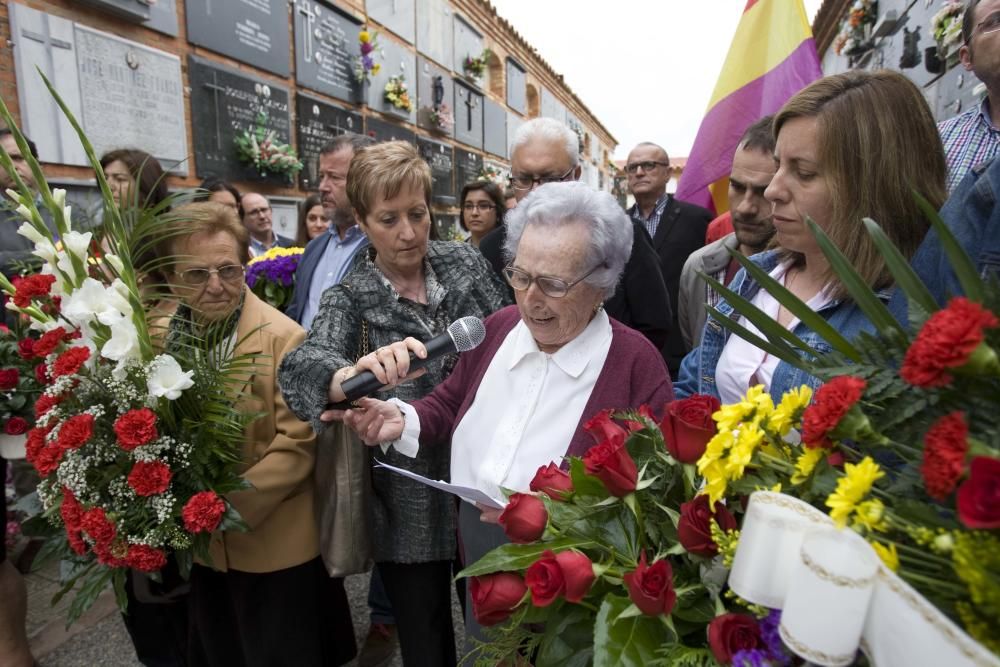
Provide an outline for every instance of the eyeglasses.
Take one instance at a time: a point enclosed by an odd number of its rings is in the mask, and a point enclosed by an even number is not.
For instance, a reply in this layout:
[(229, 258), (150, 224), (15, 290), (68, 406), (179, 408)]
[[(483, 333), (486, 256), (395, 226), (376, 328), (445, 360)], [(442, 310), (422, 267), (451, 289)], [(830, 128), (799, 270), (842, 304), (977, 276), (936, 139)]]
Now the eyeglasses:
[(224, 282), (237, 282), (242, 280), (244, 276), (244, 266), (237, 264), (220, 267), (216, 269), (194, 268), (179, 272), (179, 275), (182, 281), (189, 285), (202, 285), (208, 282), (212, 274), (217, 274), (220, 280)]
[(653, 170), (658, 166), (669, 166), (669, 163), (656, 161), (645, 161), (636, 163), (628, 164), (625, 167), (626, 172), (633, 175), (640, 168), (645, 172), (649, 172)]
[(263, 215), (271, 211), (271, 207), (267, 206), (263, 207), (260, 207), (252, 210), (246, 211), (246, 215), (251, 216), (256, 216)]
[(495, 209), (496, 208), (494, 204), (486, 202), (467, 202), (463, 205), (463, 209), (467, 212), (477, 211), (487, 212)]
[(604, 262), (594, 267), (583, 276), (575, 281), (568, 283), (561, 279), (547, 276), (532, 276), (526, 272), (509, 265), (503, 269), (504, 275), (511, 287), (518, 291), (527, 291), (533, 282), (537, 285), (540, 290), (546, 295), (553, 298), (564, 298), (570, 289), (588, 277), (597, 270), (607, 266)]
[(1000, 29), (1000, 12), (996, 12), (977, 24), (973, 31), (973, 35), (977, 33), (984, 34), (995, 32)]
[(517, 190), (531, 190), (536, 185), (544, 185), (549, 183), (562, 182), (566, 181), (576, 169), (576, 165), (568, 170), (566, 173), (560, 176), (550, 176), (546, 175), (537, 177), (528, 175), (517, 176), (511, 175), (508, 179), (510, 186)]

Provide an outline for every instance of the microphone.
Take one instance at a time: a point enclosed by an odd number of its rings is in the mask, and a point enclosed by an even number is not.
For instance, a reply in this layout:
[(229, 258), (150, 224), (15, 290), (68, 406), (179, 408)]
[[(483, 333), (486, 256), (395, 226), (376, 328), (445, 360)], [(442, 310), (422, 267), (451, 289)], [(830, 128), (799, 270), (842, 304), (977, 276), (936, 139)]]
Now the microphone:
[[(410, 372), (418, 370), (439, 358), (450, 354), (472, 350), (484, 341), (486, 332), (482, 321), (478, 317), (468, 316), (455, 321), (442, 333), (425, 342), (427, 357), (422, 359), (410, 354)], [(340, 386), (346, 397), (343, 403), (350, 403), (358, 399), (369, 395), (384, 386), (371, 371), (364, 371), (344, 381)]]

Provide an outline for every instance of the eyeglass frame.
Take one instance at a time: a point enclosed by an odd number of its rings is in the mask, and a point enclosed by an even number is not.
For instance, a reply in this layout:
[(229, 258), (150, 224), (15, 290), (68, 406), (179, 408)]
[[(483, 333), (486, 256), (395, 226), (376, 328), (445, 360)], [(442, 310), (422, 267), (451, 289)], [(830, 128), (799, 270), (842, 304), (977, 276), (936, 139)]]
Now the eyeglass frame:
[(528, 180), (525, 176), (515, 177), (512, 173), (508, 178), (508, 183), (512, 189), (523, 191), (535, 189), (534, 187), (551, 183), (565, 182), (573, 173), (577, 169), (578, 165), (573, 165), (563, 176), (555, 177), (544, 176), (538, 177), (532, 176), (530, 179), (531, 183), (527, 186), (518, 185), (516, 181), (521, 180)]
[[(533, 283), (537, 285), (542, 293), (551, 298), (564, 298), (574, 286), (582, 282), (597, 270), (603, 268), (607, 268), (607, 262), (601, 262), (595, 266), (583, 276), (576, 280), (568, 283), (560, 278), (542, 275), (534, 276), (523, 270), (515, 267), (511, 264), (506, 265), (502, 272), (506, 281), (516, 291), (527, 291)], [(566, 286), (562, 294), (556, 295), (549, 293), (539, 280), (542, 279), (558, 282)], [(513, 283), (511, 277), (513, 273), (522, 274), (528, 277), (529, 281), (526, 287), (519, 289)]]
[(462, 210), (469, 211), (477, 210), (480, 211), (491, 211), (497, 209), (496, 205), (491, 202), (465, 202), (462, 206)]
[[(964, 43), (968, 45), (972, 38), (979, 34), (990, 34), (999, 30), (1000, 30), (1000, 12), (995, 12), (977, 23), (971, 32), (970, 39)], [(986, 31), (981, 31), (981, 26), (988, 21), (992, 20), (994, 17), (998, 17), (998, 21), (996, 26), (990, 30)]]
[[(652, 171), (657, 167), (661, 166), (665, 167), (669, 167), (669, 162), (646, 160), (648, 161), (643, 161), (632, 164), (626, 164), (624, 170), (629, 174), (635, 174), (639, 168), (643, 169), (644, 173), (648, 173)], [(648, 164), (653, 166), (649, 168), (644, 167)]]
[[(224, 266), (210, 269), (195, 267), (181, 271), (175, 272), (187, 286), (202, 286), (208, 284), (213, 274), (218, 276), (220, 282), (227, 283), (234, 283), (244, 278), (246, 273), (245, 267), (241, 264), (229, 264)], [(203, 282), (192, 282), (186, 277), (196, 272), (203, 272), (207, 275)], [(223, 277), (222, 271), (237, 267), (240, 271), (239, 275), (229, 279)]]

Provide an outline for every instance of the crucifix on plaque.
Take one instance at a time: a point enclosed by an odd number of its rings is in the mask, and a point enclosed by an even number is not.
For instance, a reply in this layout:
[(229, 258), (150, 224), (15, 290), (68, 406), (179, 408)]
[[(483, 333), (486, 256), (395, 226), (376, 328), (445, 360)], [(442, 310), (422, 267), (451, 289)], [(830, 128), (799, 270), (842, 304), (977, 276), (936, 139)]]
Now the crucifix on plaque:
[(203, 87), (209, 89), (212, 93), (213, 97), (213, 101), (215, 129), (215, 136), (216, 150), (221, 151), (223, 150), (222, 142), (219, 105), (219, 95), (220, 91), (225, 91), (224, 87), (217, 85), (217, 72), (211, 71), (212, 81), (204, 83)]
[(478, 100), (474, 99), (474, 94), (470, 91), (466, 91), (466, 98), (464, 102), (467, 108), (467, 131), (471, 132), (473, 129), (473, 111), (478, 105)]
[(312, 27), (317, 15), (313, 10), (309, 0), (305, 0), (297, 3), (297, 13), (303, 17), (304, 50), (305, 48), (304, 60), (307, 62), (312, 62), (313, 56)]

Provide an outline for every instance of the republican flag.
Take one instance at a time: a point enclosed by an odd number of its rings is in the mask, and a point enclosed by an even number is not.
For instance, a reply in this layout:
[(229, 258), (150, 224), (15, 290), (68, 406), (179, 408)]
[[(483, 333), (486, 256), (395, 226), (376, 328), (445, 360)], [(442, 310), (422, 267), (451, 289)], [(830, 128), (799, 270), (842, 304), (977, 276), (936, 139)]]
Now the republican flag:
[(722, 212), (728, 210), (728, 179), (738, 141), (748, 126), (761, 117), (778, 111), (791, 96), (823, 74), (802, 0), (748, 0), (677, 189), (676, 198)]

